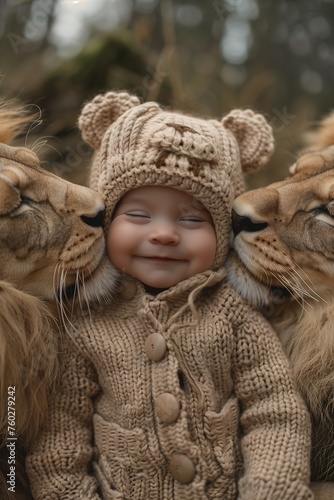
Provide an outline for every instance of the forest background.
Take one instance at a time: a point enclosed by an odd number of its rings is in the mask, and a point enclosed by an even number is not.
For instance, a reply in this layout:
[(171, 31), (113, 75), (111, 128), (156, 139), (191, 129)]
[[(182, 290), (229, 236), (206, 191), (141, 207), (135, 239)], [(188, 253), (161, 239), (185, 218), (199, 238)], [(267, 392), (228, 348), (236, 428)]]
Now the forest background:
[(39, 114), (23, 141), (42, 157), (44, 167), (74, 182), (85, 184), (91, 150), (82, 140), (76, 126), (78, 116), (84, 103), (98, 93), (111, 89), (124, 89), (136, 94), (144, 101), (155, 100), (166, 106), (208, 117), (220, 118), (231, 109), (249, 107), (265, 114), (274, 131), (276, 147), (274, 157), (264, 170), (248, 179), (248, 187), (256, 187), (284, 177), (304, 144), (305, 134), (334, 108), (334, 0), (0, 0), (0, 97), (18, 99)]

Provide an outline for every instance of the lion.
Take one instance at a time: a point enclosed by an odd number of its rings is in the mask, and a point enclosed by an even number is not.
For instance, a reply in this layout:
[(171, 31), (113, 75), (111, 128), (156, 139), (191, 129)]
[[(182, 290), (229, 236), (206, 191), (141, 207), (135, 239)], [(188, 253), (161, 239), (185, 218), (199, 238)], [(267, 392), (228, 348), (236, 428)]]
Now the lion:
[(334, 121), (334, 113), (324, 121), (319, 133), (315, 134), (313, 148), (302, 154), (290, 169), (290, 177), (282, 181), (244, 193), (233, 202), (233, 213), (234, 249), (229, 257), (228, 278), (245, 300), (264, 311), (280, 338), (290, 361), (295, 381), (309, 408), (313, 425), (311, 464), (311, 477), (315, 498), (325, 500), (334, 499), (334, 195), (334, 144)]
[[(105, 245), (102, 227), (104, 204), (101, 196), (88, 188), (70, 183), (41, 168), (39, 160), (32, 150), (0, 143), (0, 297), (0, 423), (1, 427), (0, 476), (0, 498), (30, 498), (23, 467), (25, 452), (37, 436), (47, 409), (47, 402), (56, 381), (59, 351), (59, 331), (69, 318), (73, 301), (82, 304), (110, 293), (116, 276), (105, 255)], [(0, 109), (0, 141), (10, 141), (20, 132), (27, 117), (3, 105)]]

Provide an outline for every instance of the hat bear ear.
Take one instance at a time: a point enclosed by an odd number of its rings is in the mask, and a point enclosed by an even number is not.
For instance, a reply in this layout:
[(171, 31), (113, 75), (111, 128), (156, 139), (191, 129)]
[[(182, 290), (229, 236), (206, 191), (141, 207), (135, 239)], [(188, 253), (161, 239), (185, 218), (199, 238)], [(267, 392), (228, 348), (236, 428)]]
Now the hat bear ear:
[(224, 127), (231, 131), (236, 138), (239, 146), (242, 170), (245, 172), (254, 172), (264, 165), (270, 157), (274, 148), (274, 142), (272, 129), (265, 119), (263, 115), (257, 114), (250, 109), (246, 110), (234, 110), (228, 114), (221, 120)]
[(128, 110), (140, 104), (140, 102), (138, 98), (125, 92), (108, 92), (108, 93), (98, 95), (90, 102), (85, 105), (78, 120), (79, 129), (81, 130), (83, 139), (94, 148), (97, 149), (100, 145), (103, 137), (109, 126)]

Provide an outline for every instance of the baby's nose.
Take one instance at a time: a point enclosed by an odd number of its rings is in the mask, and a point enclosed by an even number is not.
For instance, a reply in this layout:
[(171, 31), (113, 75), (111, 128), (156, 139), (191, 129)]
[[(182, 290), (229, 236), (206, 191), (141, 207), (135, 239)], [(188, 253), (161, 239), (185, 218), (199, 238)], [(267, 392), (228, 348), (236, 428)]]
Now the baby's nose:
[(150, 242), (154, 243), (158, 243), (166, 245), (176, 245), (180, 242), (180, 237), (176, 227), (173, 223), (166, 221), (157, 221), (157, 222), (152, 229), (150, 233), (149, 238)]

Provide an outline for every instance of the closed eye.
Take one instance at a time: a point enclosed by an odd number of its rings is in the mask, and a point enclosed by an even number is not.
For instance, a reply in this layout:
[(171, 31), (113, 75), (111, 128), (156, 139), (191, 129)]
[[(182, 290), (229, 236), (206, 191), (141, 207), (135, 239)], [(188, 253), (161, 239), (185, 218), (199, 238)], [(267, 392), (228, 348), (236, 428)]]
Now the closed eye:
[(327, 225), (334, 226), (334, 219), (332, 215), (326, 207), (327, 206), (321, 206), (323, 207), (318, 207), (313, 211), (315, 215), (315, 219), (319, 222), (325, 223)]
[(35, 201), (30, 198), (25, 196), (21, 196), (21, 204), (32, 205), (30, 204), (35, 203), (33, 202)]
[(136, 217), (140, 216), (145, 217), (149, 217), (149, 214), (145, 212), (139, 211), (130, 211), (132, 212), (127, 212), (126, 215)]
[(138, 222), (146, 222), (150, 220), (151, 218), (151, 217), (147, 212), (137, 211), (130, 211), (132, 212), (127, 212), (125, 215), (131, 220)]
[(203, 222), (206, 220), (201, 218), (196, 217), (192, 217), (190, 216), (188, 217), (184, 217), (180, 220), (182, 221), (191, 222)]
[(313, 210), (316, 216), (317, 215), (327, 215), (328, 217), (332, 217), (332, 215), (329, 211), (325, 205), (323, 206), (317, 207)]
[(179, 221), (181, 225), (191, 228), (202, 227), (202, 224), (205, 223), (209, 223), (211, 222), (204, 218), (202, 218), (191, 216), (185, 216), (187, 217), (182, 217)]
[(23, 213), (30, 212), (30, 207), (35, 204), (36, 204), (36, 202), (30, 198), (25, 196), (20, 196), (20, 202), (16, 209), (12, 211), (11, 215), (13, 216), (17, 216), (22, 214)]

